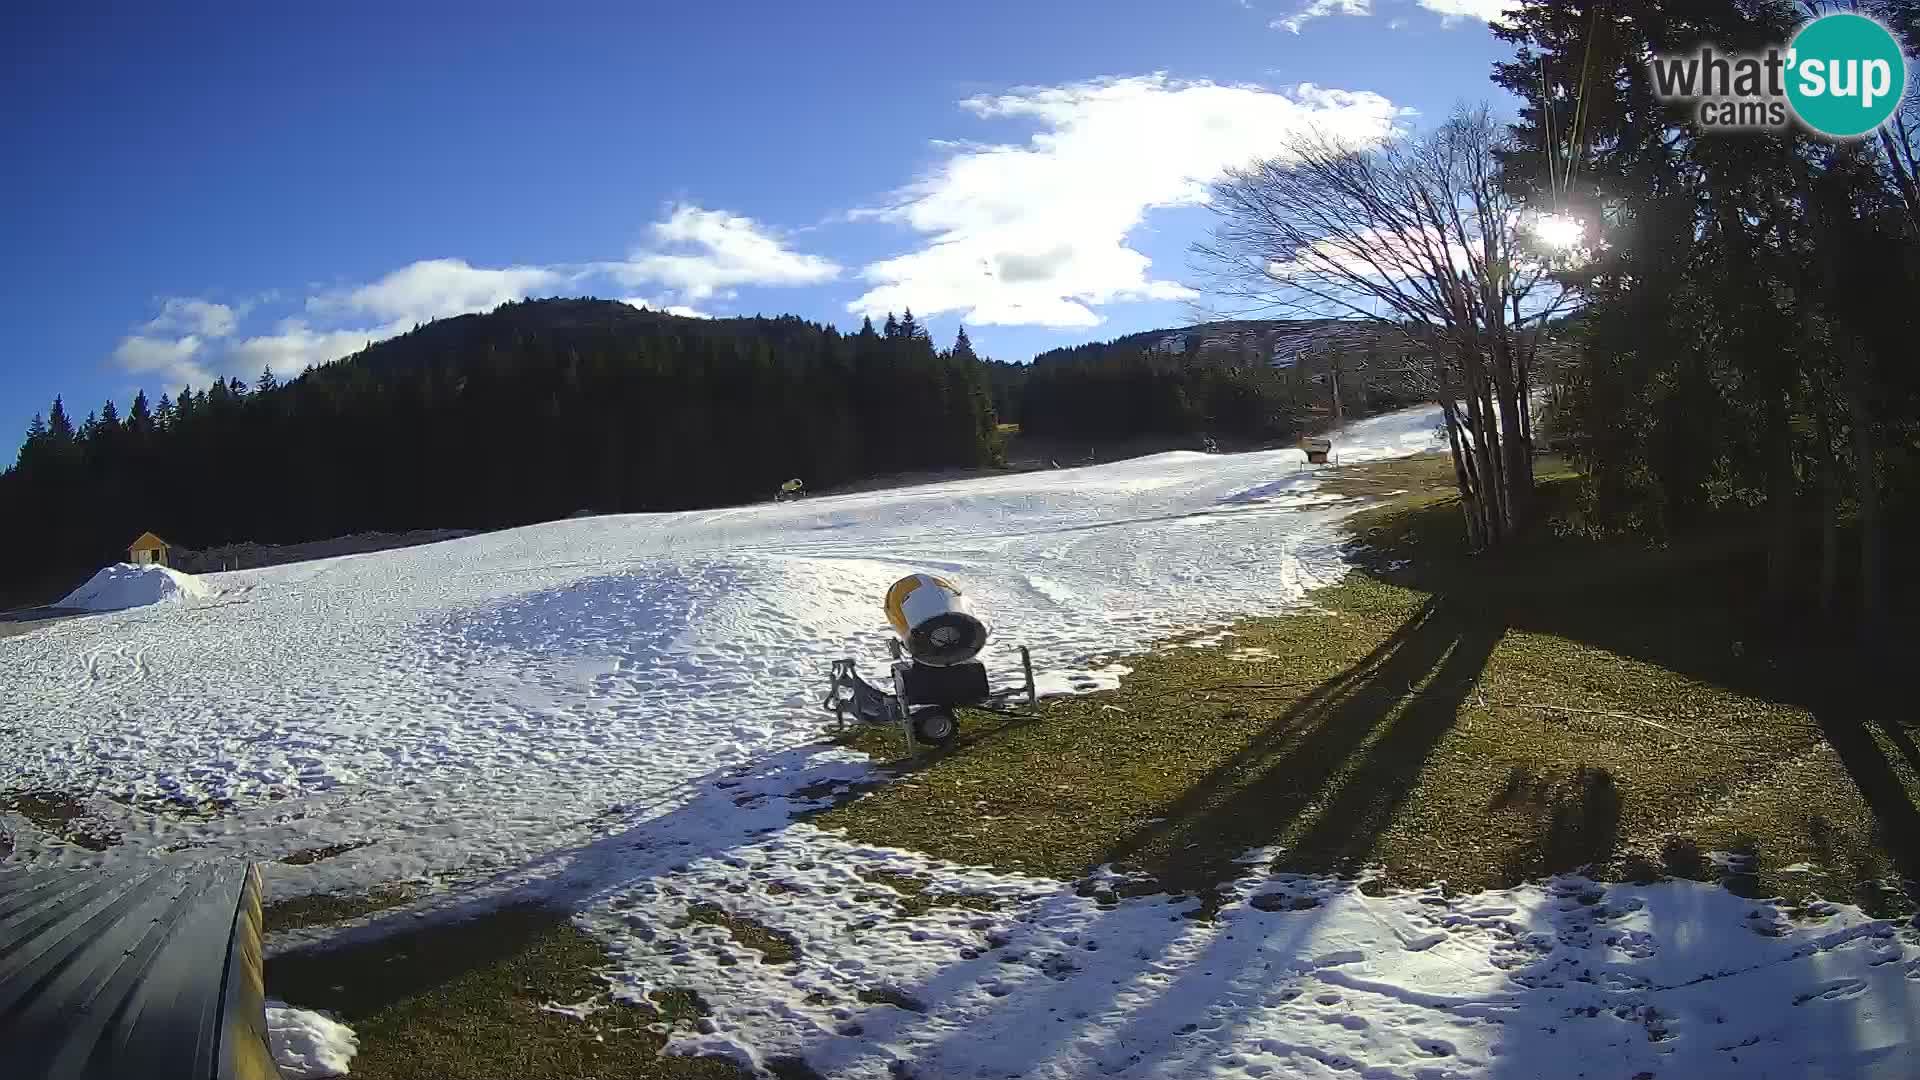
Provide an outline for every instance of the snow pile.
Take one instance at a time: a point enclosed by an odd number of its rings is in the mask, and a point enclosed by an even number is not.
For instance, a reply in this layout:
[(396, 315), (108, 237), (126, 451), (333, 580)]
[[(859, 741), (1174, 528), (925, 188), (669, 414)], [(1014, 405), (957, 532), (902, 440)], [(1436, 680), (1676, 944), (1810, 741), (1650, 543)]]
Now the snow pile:
[(120, 563), (102, 569), (85, 583), (58, 602), (57, 607), (96, 611), (112, 611), (160, 603), (204, 599), (215, 595), (215, 591), (196, 576), (185, 574), (164, 566)]
[(350, 1061), (358, 1050), (358, 1040), (352, 1029), (320, 1013), (291, 1007), (282, 1002), (269, 999), (265, 1005), (270, 1049), (280, 1073), (287, 1080), (311, 1080), (348, 1075)]

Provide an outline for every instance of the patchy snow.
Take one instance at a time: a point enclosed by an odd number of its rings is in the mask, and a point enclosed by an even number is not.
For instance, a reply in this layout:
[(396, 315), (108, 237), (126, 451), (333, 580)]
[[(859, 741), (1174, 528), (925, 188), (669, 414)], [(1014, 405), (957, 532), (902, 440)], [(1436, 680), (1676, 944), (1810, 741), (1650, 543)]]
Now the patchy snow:
[[(1104, 905), (1057, 884), (929, 864), (907, 853), (860, 847), (798, 827), (615, 892), (585, 920), (624, 953), (629, 996), (663, 985), (695, 985), (715, 1006), (712, 1033), (680, 1035), (677, 1051), (726, 1054), (756, 1066), (796, 1053), (822, 1074), (840, 1077), (1338, 1076), (1445, 1078), (1479, 1076), (1911, 1076), (1916, 1065), (1912, 1026), (1920, 1011), (1920, 953), (1909, 932), (1838, 906), (1814, 924), (1790, 924), (1777, 909), (1698, 882), (1603, 886), (1573, 877), (1502, 892), (1446, 897), (1439, 889), (1367, 897), (1356, 883), (1253, 871), (1238, 881), (1214, 924), (1184, 917), (1197, 902), (1148, 896)], [(800, 960), (769, 968), (713, 927), (689, 938), (660, 936), (657, 928), (708, 897), (791, 935)], [(997, 912), (937, 908), (918, 918), (892, 917), (852, 900), (873, 868), (923, 874), (936, 888), (1000, 898)]]
[[(610, 975), (623, 996), (674, 985), (697, 988), (715, 1008), (702, 1030), (676, 1032), (672, 1048), (761, 1062), (795, 1053), (834, 1077), (1280, 1075), (1557, 1076), (1579, 1061), (1610, 1075), (1910, 1074), (1919, 953), (1902, 931), (1835, 904), (1807, 926), (1708, 885), (1592, 886), (1574, 880), (1479, 897), (1364, 896), (1350, 883), (1268, 876), (1255, 856), (1217, 924), (1182, 918), (1188, 903), (1147, 896), (1102, 906), (1094, 891), (857, 844), (794, 821), (794, 812), (879, 778), (864, 757), (819, 743), (828, 661), (845, 655), (884, 669), (883, 589), (910, 570), (954, 575), (996, 627), (986, 659), (1001, 684), (1017, 679), (1016, 645), (1031, 645), (1043, 690), (1108, 686), (1125, 670), (1110, 658), (1247, 614), (1283, 611), (1342, 572), (1339, 504), (1322, 504), (1298, 450), (1239, 455), (1167, 454), (1104, 465), (710, 511), (571, 519), (423, 547), (206, 576), (213, 600), (56, 624), (0, 641), (0, 786), (97, 792), (89, 807), (124, 838), (96, 854), (23, 828), (14, 858), (40, 867), (236, 855), (265, 861), (270, 898), (415, 881), (423, 913), (448, 915), (526, 898), (569, 903), (619, 957)], [(1341, 459), (1356, 462), (1437, 447), (1434, 409), (1364, 420), (1338, 438)], [(715, 903), (791, 937), (798, 961), (763, 965), (720, 927), (684, 920), (691, 903)], [(906, 918), (872, 872), (913, 873), (936, 892), (982, 896), (993, 910), (942, 907)], [(225, 806), (205, 820), (146, 811), (154, 798)], [(301, 867), (271, 861), (296, 852), (353, 846)], [(340, 932), (308, 929), (276, 937), (277, 948)]]
[(120, 563), (103, 568), (85, 583), (58, 602), (56, 607), (94, 611), (114, 611), (160, 603), (209, 599), (215, 592), (199, 578), (164, 566)]
[(348, 1075), (351, 1060), (358, 1050), (358, 1040), (352, 1029), (321, 1013), (292, 1007), (270, 998), (265, 1005), (270, 1050), (281, 1075), (287, 1080), (311, 1080)]

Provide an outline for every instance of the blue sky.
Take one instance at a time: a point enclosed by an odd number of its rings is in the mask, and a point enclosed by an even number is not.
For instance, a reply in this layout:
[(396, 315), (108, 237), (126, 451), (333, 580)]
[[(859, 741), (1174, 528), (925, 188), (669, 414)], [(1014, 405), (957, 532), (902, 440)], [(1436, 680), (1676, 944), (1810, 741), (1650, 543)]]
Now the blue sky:
[(1302, 122), (1363, 131), (1439, 117), (1460, 100), (1505, 102), (1487, 80), (1491, 63), (1510, 54), (1478, 16), (1501, 0), (1059, 0), (938, 7), (893, 2), (474, 5), (418, 3), (132, 5), (80, 16), (69, 6), (10, 5), (0, 16), (0, 147), (9, 166), (1, 171), (0, 432), (9, 442), (60, 392), (77, 418), (104, 401), (237, 373), (251, 380), (267, 363), (288, 374), (419, 322), (524, 295), (589, 294), (714, 315), (790, 312), (851, 328), (865, 311), (913, 306), (944, 344), (963, 319), (980, 351), (1003, 359), (1190, 319), (1186, 247), (1205, 230), (1204, 181), (1226, 165), (1260, 155)]

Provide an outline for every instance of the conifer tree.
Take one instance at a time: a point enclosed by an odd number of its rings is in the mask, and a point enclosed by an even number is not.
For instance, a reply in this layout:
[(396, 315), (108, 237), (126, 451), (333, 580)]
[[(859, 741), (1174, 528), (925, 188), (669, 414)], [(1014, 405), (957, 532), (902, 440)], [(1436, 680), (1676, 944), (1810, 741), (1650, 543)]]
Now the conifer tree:
[(74, 436), (74, 428), (64, 407), (62, 398), (57, 395), (53, 401), (49, 412), (48, 431), (51, 438), (57, 442), (63, 443), (71, 441)]

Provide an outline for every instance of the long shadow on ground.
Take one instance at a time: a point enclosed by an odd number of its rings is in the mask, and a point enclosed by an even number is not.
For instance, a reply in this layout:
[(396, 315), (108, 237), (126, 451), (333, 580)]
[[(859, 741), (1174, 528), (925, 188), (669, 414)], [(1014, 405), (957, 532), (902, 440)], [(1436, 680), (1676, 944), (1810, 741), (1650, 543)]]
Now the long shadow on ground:
[(1291, 705), (1242, 749), (1216, 767), (1160, 812), (1160, 820), (1117, 841), (1103, 860), (1123, 864), (1150, 848), (1165, 852), (1155, 866), (1162, 884), (1203, 890), (1236, 874), (1241, 851), (1284, 839), (1287, 863), (1320, 869), (1357, 870), (1410, 791), (1425, 760), (1455, 722), (1458, 711), (1505, 629), (1499, 622), (1459, 612), (1446, 596), (1431, 598), (1371, 652)]
[[(1800, 595), (1787, 615), (1766, 606), (1764, 533), (1751, 522), (1735, 518), (1654, 551), (1639, 543), (1536, 536), (1496, 556), (1468, 557), (1462, 553), (1457, 519), (1444, 505), (1387, 519), (1354, 554), (1368, 574), (1392, 585), (1447, 595), (1517, 632), (1552, 635), (1675, 672), (1695, 681), (1808, 711), (1874, 816), (1876, 842), (1886, 849), (1911, 896), (1920, 876), (1920, 751), (1909, 728), (1913, 710), (1896, 668), (1920, 643), (1920, 628), (1906, 618), (1875, 639), (1862, 640), (1846, 618), (1822, 619), (1814, 596)], [(1909, 610), (1913, 582), (1896, 583), (1895, 611)], [(1543, 487), (1548, 506), (1572, 493), (1570, 483)], [(1873, 906), (1865, 894), (1852, 899)]]

